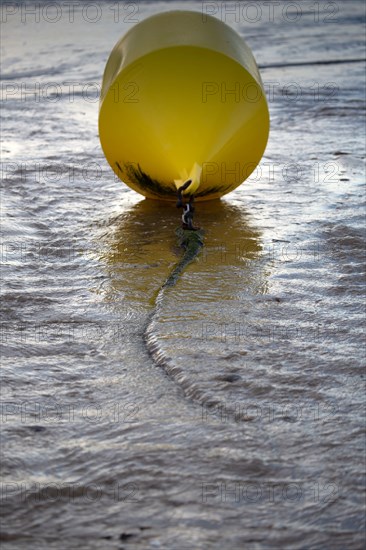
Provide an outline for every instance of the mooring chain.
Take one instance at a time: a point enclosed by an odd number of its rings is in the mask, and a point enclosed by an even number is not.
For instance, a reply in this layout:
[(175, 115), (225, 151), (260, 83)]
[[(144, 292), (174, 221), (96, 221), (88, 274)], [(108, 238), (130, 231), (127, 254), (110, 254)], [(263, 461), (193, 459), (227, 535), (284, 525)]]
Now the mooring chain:
[(193, 205), (194, 197), (193, 195), (189, 195), (189, 202), (184, 205), (183, 198), (183, 194), (182, 196), (183, 191), (187, 189), (192, 182), (193, 181), (189, 179), (179, 188), (177, 193), (178, 199), (176, 206), (178, 208), (183, 207), (182, 222), (182, 228), (186, 230), (191, 230), (196, 231), (198, 228), (193, 227), (193, 215), (195, 210)]

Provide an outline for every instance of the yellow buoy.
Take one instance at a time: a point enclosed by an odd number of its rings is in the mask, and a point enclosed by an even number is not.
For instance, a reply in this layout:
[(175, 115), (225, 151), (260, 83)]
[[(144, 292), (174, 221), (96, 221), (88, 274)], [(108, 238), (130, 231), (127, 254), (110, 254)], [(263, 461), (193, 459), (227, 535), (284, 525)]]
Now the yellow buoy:
[(197, 201), (217, 198), (236, 188), (254, 171), (264, 153), (269, 133), (269, 111), (260, 74), (251, 50), (241, 37), (230, 27), (214, 17), (187, 11), (171, 11), (152, 16), (142, 21), (128, 31), (113, 48), (104, 71), (100, 101), (99, 122), (99, 134), (104, 154), (115, 173), (129, 186), (146, 197), (171, 200), (176, 198), (177, 189), (189, 178), (193, 181), (184, 194), (194, 194)]

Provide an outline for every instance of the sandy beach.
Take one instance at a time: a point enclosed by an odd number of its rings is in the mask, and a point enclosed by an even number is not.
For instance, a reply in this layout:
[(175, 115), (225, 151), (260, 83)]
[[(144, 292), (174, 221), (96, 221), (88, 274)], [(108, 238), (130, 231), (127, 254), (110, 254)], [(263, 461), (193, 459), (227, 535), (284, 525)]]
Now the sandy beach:
[[(357, 0), (342, 2), (280, 2), (10, 2), (1, 5), (2, 27), (2, 213), (1, 403), (2, 407), (2, 549), (7, 550), (153, 550), (361, 550), (364, 546), (365, 394), (364, 345), (365, 189), (365, 86), (364, 3)], [(173, 204), (143, 199), (115, 177), (103, 155), (98, 136), (98, 103), (104, 66), (115, 43), (133, 25), (152, 14), (171, 9), (189, 9), (213, 15), (230, 25), (248, 42), (260, 68), (271, 115), (270, 139), (261, 163), (246, 182), (221, 200), (197, 204), (195, 219), (206, 233), (202, 253), (188, 266), (153, 319), (153, 336), (162, 363), (158, 365), (145, 345), (144, 334), (155, 296), (181, 255), (175, 234), (181, 216)]]

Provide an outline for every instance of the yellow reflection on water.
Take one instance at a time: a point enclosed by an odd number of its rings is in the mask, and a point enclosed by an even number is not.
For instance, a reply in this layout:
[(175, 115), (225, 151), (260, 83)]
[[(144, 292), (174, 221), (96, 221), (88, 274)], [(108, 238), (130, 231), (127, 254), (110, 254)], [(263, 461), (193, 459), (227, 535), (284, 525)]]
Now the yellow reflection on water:
[[(181, 222), (181, 209), (177, 209), (173, 203), (145, 199), (127, 209), (119, 216), (111, 221), (103, 240), (101, 260), (105, 263), (110, 281), (104, 288), (107, 300), (124, 299), (126, 303), (136, 303), (148, 305), (150, 300), (165, 281), (184, 252), (179, 247), (175, 231)], [(258, 259), (262, 250), (260, 233), (250, 222), (250, 217), (245, 209), (226, 201), (217, 200), (197, 204), (194, 221), (204, 232), (204, 246), (200, 254), (186, 269), (187, 273), (205, 278), (205, 285), (209, 281), (215, 288), (211, 299), (225, 298), (225, 294), (235, 292), (241, 288), (239, 284), (237, 288), (228, 288), (229, 279), (234, 284), (236, 273), (241, 281), (248, 280), (245, 284), (254, 286), (258, 281), (251, 281), (254, 264)], [(256, 279), (264, 277), (263, 272), (258, 276), (258, 265)], [(220, 284), (220, 279), (225, 279), (225, 284)]]

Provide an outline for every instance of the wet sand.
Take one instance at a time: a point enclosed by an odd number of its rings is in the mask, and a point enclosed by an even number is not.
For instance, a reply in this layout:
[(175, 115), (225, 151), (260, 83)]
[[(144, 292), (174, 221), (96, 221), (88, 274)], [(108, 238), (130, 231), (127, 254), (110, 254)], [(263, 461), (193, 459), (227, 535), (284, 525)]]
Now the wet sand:
[(230, 18), (222, 3), (203, 4), (241, 33), (255, 53), (266, 88), (271, 116), (271, 134), (263, 162), (247, 182), (222, 200), (197, 205), (196, 222), (205, 230), (205, 247), (170, 290), (153, 320), (154, 343), (162, 360), (158, 365), (145, 346), (144, 334), (153, 310), (154, 297), (180, 256), (175, 231), (180, 217), (174, 205), (145, 200), (116, 180), (102, 154), (97, 131), (98, 93), (105, 62), (114, 43), (136, 20), (172, 7), (201, 10), (202, 3), (153, 2), (125, 5), (99, 3), (100, 12), (75, 6), (73, 21), (65, 7), (58, 22), (49, 22), (56, 12), (39, 11), (39, 21), (23, 10), (7, 13), (3, 24), (2, 223), (2, 545), (4, 549), (219, 549), (357, 550), (364, 547), (364, 353), (362, 336), (364, 329), (364, 86), (363, 3), (353, 0), (345, 4), (301, 2), (301, 13), (282, 1), (273, 13), (261, 2), (261, 17), (254, 23), (255, 12), (236, 8)]

